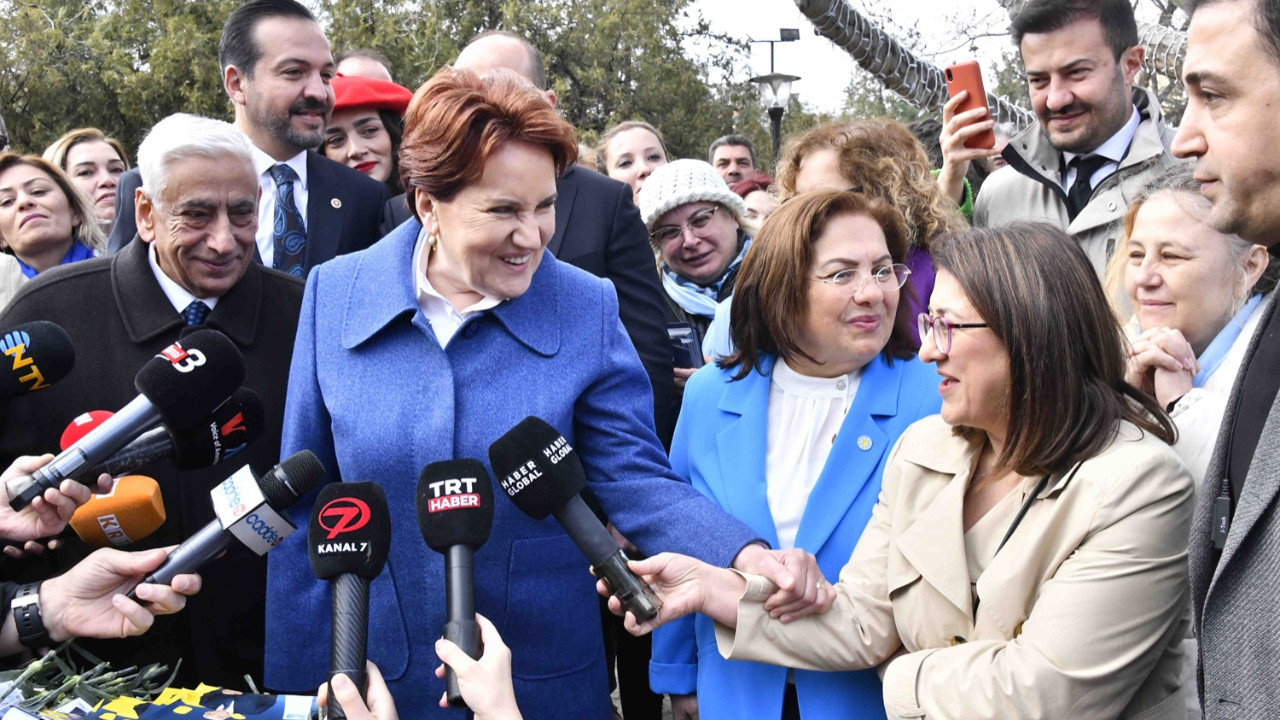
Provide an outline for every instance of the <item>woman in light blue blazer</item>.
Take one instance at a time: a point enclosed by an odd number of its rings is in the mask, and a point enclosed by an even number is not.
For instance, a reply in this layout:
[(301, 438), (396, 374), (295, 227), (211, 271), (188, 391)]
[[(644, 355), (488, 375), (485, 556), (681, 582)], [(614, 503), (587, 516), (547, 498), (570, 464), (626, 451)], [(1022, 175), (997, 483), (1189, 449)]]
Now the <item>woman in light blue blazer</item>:
[[(940, 411), (936, 372), (916, 358), (904, 283), (911, 272), (903, 263), (908, 243), (901, 218), (887, 204), (856, 193), (827, 191), (798, 196), (771, 215), (742, 264), (732, 311), (731, 332), (736, 351), (718, 364), (702, 368), (688, 383), (671, 450), (672, 469), (779, 549), (800, 548), (815, 555), (826, 577), (835, 577), (851, 555), (877, 501), (884, 461), (900, 434), (914, 421)], [(724, 659), (717, 652), (712, 621), (698, 614), (654, 632), (651, 684), (653, 691), (671, 694), (678, 718), (691, 713), (694, 702), (703, 720), (738, 718), (884, 718), (881, 684), (874, 671), (823, 673)]]

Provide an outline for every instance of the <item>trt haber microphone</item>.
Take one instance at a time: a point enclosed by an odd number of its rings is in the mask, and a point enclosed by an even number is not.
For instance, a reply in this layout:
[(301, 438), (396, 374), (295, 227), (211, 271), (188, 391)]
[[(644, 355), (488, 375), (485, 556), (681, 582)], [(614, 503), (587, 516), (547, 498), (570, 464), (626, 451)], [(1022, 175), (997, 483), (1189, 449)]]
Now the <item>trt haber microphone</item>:
[[(330, 484), (321, 489), (312, 512), (308, 533), (308, 554), (313, 571), (319, 579), (331, 581), (332, 606), (331, 623), (331, 655), (330, 680), (340, 673), (350, 677), (364, 699), (367, 686), (366, 665), (370, 582), (382, 572), (389, 553), (391, 533), (390, 513), (382, 486), (372, 482), (343, 482)], [(329, 718), (346, 718), (345, 714), (330, 688), (328, 714)]]
[(586, 478), (580, 460), (565, 438), (553, 426), (533, 416), (526, 418), (490, 446), (490, 462), (501, 487), (518, 508), (535, 519), (542, 519), (552, 514), (591, 564), (596, 576), (605, 580), (613, 594), (618, 597), (624, 610), (629, 611), (641, 622), (657, 617), (662, 602), (650, 587), (629, 569), (627, 556), (578, 494), (586, 487)]
[(201, 422), (183, 431), (175, 432), (163, 425), (145, 432), (102, 463), (82, 472), (84, 479), (95, 478), (104, 472), (114, 477), (134, 472), (150, 463), (163, 458), (171, 458), (179, 472), (211, 467), (236, 456), (260, 437), (265, 421), (263, 405), (258, 395), (248, 388), (242, 387)]
[[(481, 656), (480, 627), (475, 619), (473, 555), (488, 539), (493, 525), (493, 489), (488, 472), (480, 461), (473, 459), (456, 459), (429, 464), (421, 473), (416, 493), (417, 516), (422, 536), (431, 549), (444, 555), (447, 620), (442, 636), (456, 644), (471, 657), (477, 659)], [(455, 672), (446, 665), (446, 696), (451, 707), (466, 707)]]
[(135, 385), (140, 394), (123, 408), (30, 476), (11, 478), (7, 485), (13, 510), (19, 511), (47, 489), (56, 488), (64, 479), (71, 478), (90, 484), (96, 481), (96, 475), (86, 480), (81, 474), (104, 460), (148, 429), (162, 422), (171, 430), (180, 431), (190, 428), (223, 403), (242, 383), (244, 376), (243, 357), (230, 339), (214, 330), (201, 330), (169, 346), (145, 364), (135, 378)]
[(144, 538), (157, 530), (165, 521), (166, 515), (159, 484), (152, 478), (139, 475), (127, 475), (116, 479), (111, 492), (93, 495), (90, 500), (76, 510), (69, 523), (77, 535), (87, 544), (97, 547), (125, 546)]
[(237, 541), (260, 556), (277, 545), (296, 530), (281, 513), (321, 482), (325, 471), (317, 457), (306, 449), (288, 457), (257, 480), (247, 465), (210, 491), (216, 518), (173, 550), (163, 564), (144, 579), (145, 583), (169, 584), (176, 575), (194, 572)]
[(49, 321), (34, 321), (15, 326), (5, 331), (0, 331), (0, 351), (5, 357), (0, 362), (8, 372), (0, 373), (0, 397), (9, 397), (47, 388), (65, 377), (74, 366), (75, 354), (71, 339), (61, 327)]

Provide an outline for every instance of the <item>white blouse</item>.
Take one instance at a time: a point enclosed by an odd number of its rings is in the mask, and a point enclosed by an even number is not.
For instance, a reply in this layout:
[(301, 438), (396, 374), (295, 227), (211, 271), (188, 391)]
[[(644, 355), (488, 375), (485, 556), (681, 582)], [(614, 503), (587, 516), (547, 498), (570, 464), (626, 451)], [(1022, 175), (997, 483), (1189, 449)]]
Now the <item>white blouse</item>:
[(792, 549), (808, 499), (826, 463), (832, 446), (858, 390), (861, 368), (847, 375), (830, 378), (811, 377), (798, 374), (779, 357), (772, 372), (768, 408), (766, 462), (767, 499), (781, 549)]

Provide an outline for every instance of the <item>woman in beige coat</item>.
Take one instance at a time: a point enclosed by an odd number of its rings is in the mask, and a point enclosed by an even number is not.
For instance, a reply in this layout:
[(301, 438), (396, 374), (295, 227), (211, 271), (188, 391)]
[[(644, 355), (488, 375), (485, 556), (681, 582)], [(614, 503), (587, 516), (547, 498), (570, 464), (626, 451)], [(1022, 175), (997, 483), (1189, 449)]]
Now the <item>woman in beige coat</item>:
[(688, 612), (702, 612), (718, 622), (717, 641), (724, 656), (823, 671), (882, 667), (886, 713), (892, 718), (1185, 718), (1180, 689), (1181, 647), (1187, 620), (1186, 542), (1192, 504), (1191, 478), (1169, 446), (1173, 427), (1160, 407), (1125, 383), (1120, 331), (1085, 255), (1065, 234), (1046, 225), (1023, 224), (963, 233), (946, 242), (934, 256), (939, 272), (927, 314), (921, 314), (922, 358), (938, 366), (943, 412), (909, 427), (893, 451), (871, 521), (835, 586), (818, 585), (833, 604), (826, 613), (794, 620), (764, 602), (767, 582), (666, 553), (633, 565), (665, 597), (661, 616), (641, 627), (628, 617), (628, 628), (637, 633)]

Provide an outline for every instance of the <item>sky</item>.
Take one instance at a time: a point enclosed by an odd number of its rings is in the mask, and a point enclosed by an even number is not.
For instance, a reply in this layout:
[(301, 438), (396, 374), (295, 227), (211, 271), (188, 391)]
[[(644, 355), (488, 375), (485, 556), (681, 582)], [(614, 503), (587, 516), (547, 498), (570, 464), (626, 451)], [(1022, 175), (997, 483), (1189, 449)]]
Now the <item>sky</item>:
[[(799, 28), (800, 41), (775, 44), (774, 71), (802, 77), (793, 88), (810, 109), (832, 112), (840, 110), (845, 89), (857, 66), (848, 53), (814, 31), (814, 27), (792, 0), (696, 0), (694, 6), (717, 32), (744, 39), (778, 39), (780, 28)], [(1009, 44), (1006, 36), (978, 39), (978, 53), (971, 52), (967, 42), (957, 37), (955, 28), (971, 26), (998, 34), (1008, 24), (1008, 15), (996, 0), (948, 0), (945, 5), (937, 0), (853, 0), (853, 6), (870, 17), (887, 18), (900, 27), (895, 36), (902, 37), (902, 29), (916, 27), (921, 33), (922, 43), (929, 51), (950, 50), (932, 59), (939, 66), (976, 57), (995, 58)], [(769, 44), (756, 42), (753, 46), (749, 77), (769, 73)]]

